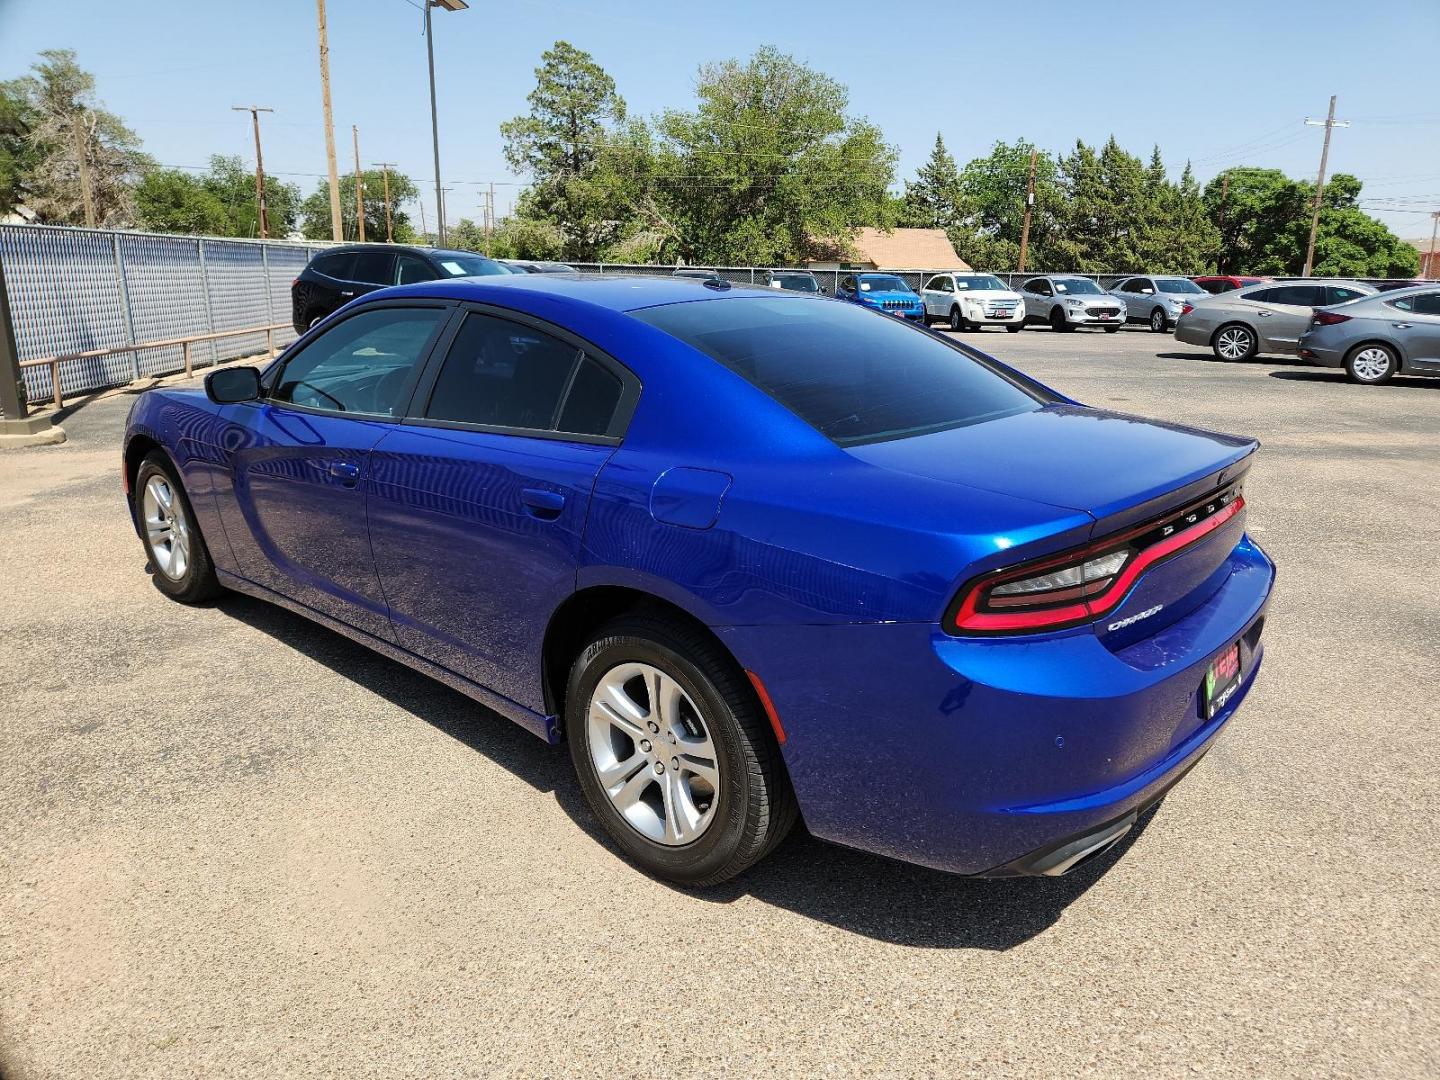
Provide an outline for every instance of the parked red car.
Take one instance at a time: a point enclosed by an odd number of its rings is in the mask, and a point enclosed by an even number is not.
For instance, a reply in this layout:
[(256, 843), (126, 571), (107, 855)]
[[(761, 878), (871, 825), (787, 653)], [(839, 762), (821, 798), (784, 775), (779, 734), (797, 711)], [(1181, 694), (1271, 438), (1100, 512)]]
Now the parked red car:
[(1251, 276), (1217, 275), (1191, 277), (1191, 280), (1211, 294), (1218, 294), (1234, 290), (1243, 287), (1271, 280), (1269, 277)]

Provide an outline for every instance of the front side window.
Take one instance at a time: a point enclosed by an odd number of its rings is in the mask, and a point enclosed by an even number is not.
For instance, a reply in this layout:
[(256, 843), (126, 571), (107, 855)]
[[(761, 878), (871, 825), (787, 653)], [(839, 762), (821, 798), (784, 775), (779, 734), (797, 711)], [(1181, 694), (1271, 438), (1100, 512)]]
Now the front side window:
[(364, 311), (343, 321), (318, 336), (284, 365), (270, 398), (273, 402), (360, 416), (397, 416), (406, 406), (412, 380), (432, 338), (448, 315), (447, 309), (385, 307)]
[(1042, 408), (1042, 400), (938, 337), (895, 320), (878, 318), (853, 306), (764, 297), (664, 305), (633, 312), (632, 316), (680, 339), (735, 372), (841, 446), (895, 439), (979, 422)]
[(621, 394), (621, 380), (576, 347), (540, 330), (494, 316), (472, 313), (466, 319), (447, 353), (424, 415), (429, 419), (491, 427), (590, 435), (606, 435)]
[(855, 292), (856, 280), (853, 276), (848, 276), (842, 280), (840, 287), (843, 290), (849, 292)]
[(934, 291), (947, 292), (951, 291), (948, 284), (948, 279), (942, 276), (938, 276), (932, 279), (924, 288), (928, 291)]
[(1139, 293), (1144, 286), (1142, 279), (1130, 279), (1121, 285), (1119, 291), (1130, 293)]
[(436, 279), (436, 274), (424, 260), (415, 256), (402, 254), (397, 256), (396, 263), (395, 284), (405, 284), (428, 281)]

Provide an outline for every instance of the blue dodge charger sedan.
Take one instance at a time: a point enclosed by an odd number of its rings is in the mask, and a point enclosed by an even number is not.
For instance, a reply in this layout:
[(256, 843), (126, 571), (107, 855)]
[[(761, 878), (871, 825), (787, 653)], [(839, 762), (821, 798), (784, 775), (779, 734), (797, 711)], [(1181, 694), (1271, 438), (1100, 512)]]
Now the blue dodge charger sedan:
[(124, 434), (124, 482), (157, 588), (188, 604), (234, 589), (284, 606), (440, 680), (552, 743), (566, 742), (588, 804), (617, 846), (647, 872), (688, 885), (721, 882), (775, 848), (797, 819), (828, 840), (965, 875), (1058, 875), (1110, 846), (1206, 752), (1254, 683), (1274, 568), (1245, 532), (1244, 484), (1256, 442), (1082, 406), (974, 349), (849, 302), (711, 282), (597, 276), (522, 275), (419, 283), (365, 295), (309, 331), (266, 368), (217, 369), (201, 390), (160, 388), (138, 398)]

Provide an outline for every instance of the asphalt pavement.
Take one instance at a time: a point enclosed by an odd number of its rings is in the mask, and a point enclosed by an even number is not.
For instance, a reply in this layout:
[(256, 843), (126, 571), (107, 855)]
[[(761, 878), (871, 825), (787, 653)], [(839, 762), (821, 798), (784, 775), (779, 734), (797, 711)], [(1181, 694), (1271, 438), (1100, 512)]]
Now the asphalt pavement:
[(697, 894), (637, 874), (600, 838), (563, 754), (446, 688), (289, 613), (237, 596), (198, 610), (171, 603), (151, 586), (119, 492), (119, 438), (130, 397), (121, 392), (69, 408), (66, 445), (0, 452), (0, 755), (0, 1075), (26, 1077), (610, 1075), (1416, 1077), (1440, 1075), (1440, 572), (1440, 379), (1362, 389), (1333, 373), (1269, 358), (1231, 365), (1138, 328), (1119, 335), (973, 332), (963, 337), (1087, 404), (1260, 437), (1264, 445), (1246, 490), (1252, 533), (1280, 564), (1263, 672), (1237, 720), (1141, 831), (1065, 879), (967, 881), (828, 846), (799, 834), (739, 881)]

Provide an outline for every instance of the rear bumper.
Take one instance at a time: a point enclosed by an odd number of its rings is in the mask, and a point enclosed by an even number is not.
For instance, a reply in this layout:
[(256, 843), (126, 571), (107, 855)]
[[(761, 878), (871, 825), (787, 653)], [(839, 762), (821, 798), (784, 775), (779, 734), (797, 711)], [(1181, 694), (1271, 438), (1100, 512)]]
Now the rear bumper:
[(1211, 343), (1212, 329), (1188, 323), (1183, 317), (1177, 321), (1174, 332), (1176, 339), (1183, 343), (1200, 346), (1209, 346)]
[[(788, 628), (733, 627), (720, 631), (742, 663), (763, 677), (788, 736), (783, 753), (809, 830), (823, 839), (951, 872), (995, 876), (1060, 873), (1113, 842), (1207, 752), (1249, 692), (1263, 657), (1261, 634), (1275, 569), (1259, 548), (1244, 538), (1230, 554), (1226, 579), (1204, 603), (1154, 636), (1113, 651), (1089, 628), (1036, 638), (965, 639), (949, 637), (933, 625), (905, 624)], [(1203, 718), (1199, 693), (1210, 661), (1240, 638), (1244, 682), (1217, 715)]]
[(1320, 346), (1307, 342), (1302, 338), (1298, 352), (1300, 358), (1319, 366), (1335, 368), (1343, 367), (1344, 363), (1345, 351)]

